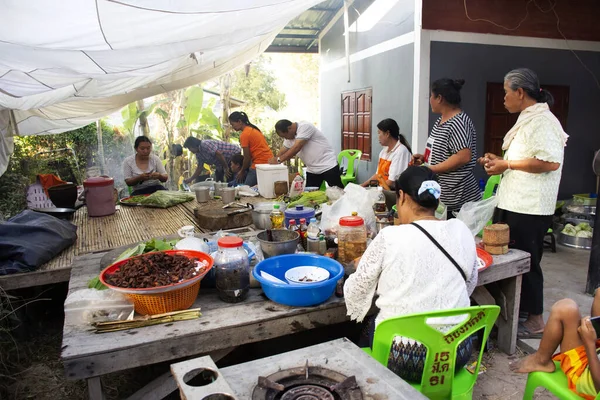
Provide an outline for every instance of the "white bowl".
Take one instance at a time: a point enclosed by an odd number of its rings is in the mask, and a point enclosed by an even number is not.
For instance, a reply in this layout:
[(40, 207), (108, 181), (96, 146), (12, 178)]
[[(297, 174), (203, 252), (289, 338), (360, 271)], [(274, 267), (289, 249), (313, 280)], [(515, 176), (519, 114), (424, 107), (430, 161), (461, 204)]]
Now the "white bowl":
[(209, 248), (207, 244), (201, 239), (193, 237), (186, 237), (177, 242), (174, 246), (176, 250), (191, 250), (198, 251), (206, 253), (209, 253)]
[(302, 284), (308, 284), (320, 282), (324, 281), (328, 279), (330, 275), (329, 271), (325, 269), (320, 267), (308, 266), (302, 266), (298, 267), (292, 268), (285, 272), (285, 277), (287, 281), (291, 283)]

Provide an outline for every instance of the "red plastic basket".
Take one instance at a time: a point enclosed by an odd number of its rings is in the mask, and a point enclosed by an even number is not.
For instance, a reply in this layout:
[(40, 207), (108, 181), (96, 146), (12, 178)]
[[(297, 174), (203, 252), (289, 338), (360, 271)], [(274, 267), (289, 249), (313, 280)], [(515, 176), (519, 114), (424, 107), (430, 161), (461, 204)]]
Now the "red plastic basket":
[(140, 288), (142, 289), (116, 287), (106, 282), (106, 277), (114, 273), (123, 265), (128, 261), (142, 256), (136, 256), (115, 263), (104, 269), (99, 276), (100, 281), (111, 289), (123, 293), (134, 302), (134, 307), (136, 312), (142, 315), (152, 315), (187, 309), (193, 305), (198, 294), (202, 278), (209, 272), (213, 265), (213, 260), (211, 256), (203, 252), (187, 250), (168, 250), (162, 252), (171, 255), (181, 255), (191, 258), (196, 258), (200, 261), (206, 261), (208, 264), (197, 276), (172, 285), (161, 286), (153, 288)]

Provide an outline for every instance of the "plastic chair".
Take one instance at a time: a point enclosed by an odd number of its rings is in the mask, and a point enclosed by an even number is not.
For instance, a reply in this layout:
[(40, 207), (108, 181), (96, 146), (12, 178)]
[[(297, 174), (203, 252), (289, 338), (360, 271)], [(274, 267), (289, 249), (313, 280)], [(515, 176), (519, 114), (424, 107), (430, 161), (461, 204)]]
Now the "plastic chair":
[[(422, 379), (420, 383), (408, 383), (430, 399), (471, 399), (473, 390), (478, 374), (486, 342), (500, 311), (500, 306), (491, 305), (414, 314), (384, 320), (376, 327), (373, 344), (373, 349), (362, 349), (386, 367), (394, 336), (401, 336), (417, 340), (427, 348), (427, 352)], [(472, 334), (483, 328), (484, 330), (478, 360), (473, 375), (464, 368), (455, 372), (455, 362), (458, 345)], [(429, 318), (468, 316), (463, 322), (457, 324), (452, 330), (445, 334), (426, 324)]]
[[(580, 400), (582, 398), (568, 388), (568, 379), (564, 373), (560, 368), (560, 364), (555, 361), (556, 369), (553, 373), (537, 372), (529, 373), (523, 397), (523, 400), (529, 400), (533, 399), (534, 392), (539, 387), (543, 387), (560, 399), (565, 400)], [(599, 400), (600, 398), (600, 394), (594, 399)]]
[(355, 184), (358, 167), (358, 163), (362, 156), (362, 150), (345, 150), (341, 151), (338, 155), (338, 165), (342, 166), (341, 165), (344, 158), (347, 160), (347, 168), (345, 174), (341, 176), (342, 184), (343, 182), (344, 187), (351, 182)]

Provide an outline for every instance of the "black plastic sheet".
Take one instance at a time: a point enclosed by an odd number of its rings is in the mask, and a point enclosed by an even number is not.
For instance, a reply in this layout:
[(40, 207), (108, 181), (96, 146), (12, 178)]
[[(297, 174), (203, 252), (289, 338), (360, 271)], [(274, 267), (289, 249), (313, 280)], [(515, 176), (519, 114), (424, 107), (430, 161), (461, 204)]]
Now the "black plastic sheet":
[(26, 210), (5, 222), (0, 224), (0, 275), (31, 271), (35, 270), (43, 264), (51, 260), (63, 250), (73, 244), (77, 237), (76, 231), (77, 227), (71, 223), (46, 214)]

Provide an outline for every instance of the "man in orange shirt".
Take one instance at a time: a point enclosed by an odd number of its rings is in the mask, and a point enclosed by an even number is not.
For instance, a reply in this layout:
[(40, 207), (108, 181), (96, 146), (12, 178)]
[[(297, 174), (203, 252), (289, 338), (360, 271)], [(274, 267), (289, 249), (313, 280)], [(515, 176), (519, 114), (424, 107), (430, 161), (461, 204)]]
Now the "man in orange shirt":
[(245, 113), (236, 111), (229, 116), (229, 121), (233, 129), (237, 131), (241, 131), (240, 140), (240, 146), (242, 147), (244, 159), (242, 167), (236, 176), (237, 183), (247, 185), (251, 187), (257, 185), (256, 164), (268, 164), (273, 155), (261, 130), (251, 123)]

